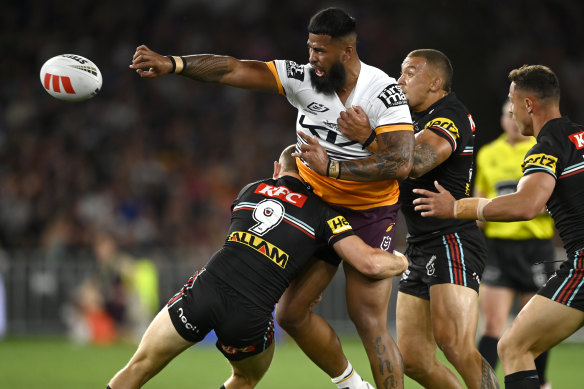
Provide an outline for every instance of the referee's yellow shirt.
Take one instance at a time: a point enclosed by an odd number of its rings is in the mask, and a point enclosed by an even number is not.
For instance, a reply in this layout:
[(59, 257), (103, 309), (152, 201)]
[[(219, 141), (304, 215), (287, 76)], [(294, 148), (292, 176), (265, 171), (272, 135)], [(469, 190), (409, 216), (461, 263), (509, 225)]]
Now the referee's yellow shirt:
[[(475, 190), (485, 194), (489, 198), (515, 192), (518, 182), (522, 176), (521, 166), (525, 155), (537, 141), (532, 137), (527, 141), (517, 143), (513, 146), (508, 143), (506, 134), (502, 134), (497, 139), (481, 148), (477, 154), (476, 169)], [(531, 221), (507, 222), (487, 222), (484, 229), (485, 236), (490, 238), (520, 240), (533, 239), (551, 239), (554, 235), (554, 227), (552, 217), (547, 214), (541, 214)]]

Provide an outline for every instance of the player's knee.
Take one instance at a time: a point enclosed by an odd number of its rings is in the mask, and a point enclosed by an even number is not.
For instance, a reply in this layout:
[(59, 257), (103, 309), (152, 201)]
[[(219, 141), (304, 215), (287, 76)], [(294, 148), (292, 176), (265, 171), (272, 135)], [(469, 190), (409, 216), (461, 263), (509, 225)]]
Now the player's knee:
[(297, 305), (299, 304), (278, 303), (276, 307), (275, 314), (275, 318), (278, 323), (283, 329), (287, 331), (295, 328), (302, 325), (303, 321), (307, 319), (306, 318), (309, 312), (308, 308)]
[(501, 360), (509, 360), (514, 359), (516, 355), (520, 352), (519, 347), (515, 342), (513, 337), (507, 336), (507, 332), (499, 341), (497, 345), (497, 352)]

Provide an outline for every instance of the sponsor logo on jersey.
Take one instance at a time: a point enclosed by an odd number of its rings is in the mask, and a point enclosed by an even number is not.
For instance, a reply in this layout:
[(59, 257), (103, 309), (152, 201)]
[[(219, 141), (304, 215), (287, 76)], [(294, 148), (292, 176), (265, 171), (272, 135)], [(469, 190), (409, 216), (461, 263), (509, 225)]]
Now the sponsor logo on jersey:
[(386, 87), (377, 97), (378, 99), (382, 101), (386, 108), (398, 106), (402, 105), (406, 105), (407, 103), (406, 97), (401, 88), (398, 84), (391, 84)]
[(425, 125), (425, 128), (432, 128), (441, 130), (451, 134), (457, 140), (460, 136), (459, 131), (455, 124), (451, 120), (447, 118), (440, 117), (432, 120)]
[(315, 102), (311, 102), (307, 107), (308, 110), (314, 113), (321, 113), (325, 112), (329, 110), (330, 109), (321, 104)]
[(240, 243), (253, 249), (262, 254), (277, 265), (283, 269), (285, 269), (289, 258), (288, 254), (276, 246), (257, 236), (248, 232), (234, 231), (228, 236), (227, 241)]
[(302, 208), (304, 204), (308, 197), (300, 193), (293, 192), (288, 188), (284, 186), (273, 186), (263, 183), (258, 186), (254, 192), (266, 196), (280, 199), (281, 200), (287, 202), (300, 208)]
[(541, 167), (547, 170), (551, 170), (555, 175), (556, 171), (557, 158), (553, 156), (545, 154), (532, 154), (525, 159), (522, 165), (522, 170), (524, 171), (529, 168), (534, 167)]
[(303, 82), (304, 79), (304, 66), (300, 65), (293, 61), (285, 61), (286, 66), (287, 76), (289, 78), (293, 78)]
[(181, 306), (176, 312), (178, 313), (180, 321), (184, 324), (184, 327), (188, 330), (193, 332), (198, 333), (200, 332), (196, 325), (191, 324), (188, 320), (184, 314), (183, 308)]
[(577, 149), (579, 150), (583, 148), (584, 148), (584, 131), (581, 131), (581, 132), (569, 135), (570, 140), (575, 144)]
[(334, 234), (338, 234), (348, 230), (353, 229), (352, 228), (348, 221), (342, 216), (339, 216), (332, 219), (329, 219), (327, 222), (329, 226), (333, 233)]

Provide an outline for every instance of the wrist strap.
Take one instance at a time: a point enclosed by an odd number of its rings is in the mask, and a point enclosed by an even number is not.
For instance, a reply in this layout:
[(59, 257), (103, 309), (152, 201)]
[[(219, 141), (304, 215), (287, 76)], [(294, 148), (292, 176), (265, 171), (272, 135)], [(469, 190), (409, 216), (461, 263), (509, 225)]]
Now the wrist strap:
[(169, 55), (165, 57), (170, 58), (172, 65), (171, 73), (176, 74), (181, 74), (184, 69), (185, 65), (186, 62), (184, 57), (180, 56), (173, 56)]
[(453, 210), (455, 219), (475, 220), (486, 221), (483, 214), (484, 208), (491, 200), (484, 198), (473, 197), (471, 198), (466, 198), (460, 199), (455, 201)]
[(367, 139), (362, 145), (362, 148), (363, 150), (367, 148), (376, 138), (376, 133), (373, 129), (370, 135)]

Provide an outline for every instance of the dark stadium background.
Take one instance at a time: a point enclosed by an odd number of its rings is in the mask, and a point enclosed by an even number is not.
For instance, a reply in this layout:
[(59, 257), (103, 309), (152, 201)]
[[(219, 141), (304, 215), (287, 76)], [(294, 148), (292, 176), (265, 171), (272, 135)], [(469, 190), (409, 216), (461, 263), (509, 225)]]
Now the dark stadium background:
[[(135, 255), (154, 257), (158, 264), (185, 261), (192, 265), (202, 264), (224, 239), (231, 201), (243, 183), (271, 175), (272, 162), (284, 146), (294, 142), (295, 111), (284, 97), (197, 83), (174, 75), (154, 80), (141, 79), (128, 68), (135, 48), (142, 43), (163, 54), (216, 53), (257, 60), (288, 59), (303, 63), (308, 59), (306, 26), (312, 13), (329, 5), (341, 6), (357, 18), (359, 37), (358, 51), (362, 60), (398, 78), (401, 60), (412, 49), (433, 47), (447, 53), (455, 69), (454, 90), (472, 113), (478, 129), (477, 142), (479, 146), (498, 136), (500, 107), (508, 92), (507, 72), (523, 64), (548, 64), (559, 76), (562, 89), (562, 112), (578, 122), (584, 122), (584, 57), (582, 53), (584, 5), (581, 1), (545, 1), (523, 0), (495, 1), (270, 1), (266, 0), (72, 1), (11, 0), (3, 3), (0, 15), (0, 209), (0, 270), (4, 275), (10, 309), (18, 295), (20, 305), (41, 298), (19, 292), (18, 288), (27, 283), (26, 275), (17, 282), (9, 271), (19, 264), (69, 265), (91, 257), (90, 243), (97, 229), (113, 230), (122, 248)], [(47, 58), (66, 53), (79, 54), (97, 63), (103, 75), (103, 89), (93, 100), (69, 104), (52, 98), (44, 91), (39, 78), (40, 67)], [(46, 316), (20, 318), (17, 323), (8, 318), (9, 331), (40, 330), (48, 327), (29, 323), (35, 320), (49, 320), (54, 311), (45, 304)], [(187, 275), (177, 270), (175, 277), (181, 283)], [(160, 292), (165, 299), (173, 287)], [(61, 292), (54, 304), (63, 299)]]

